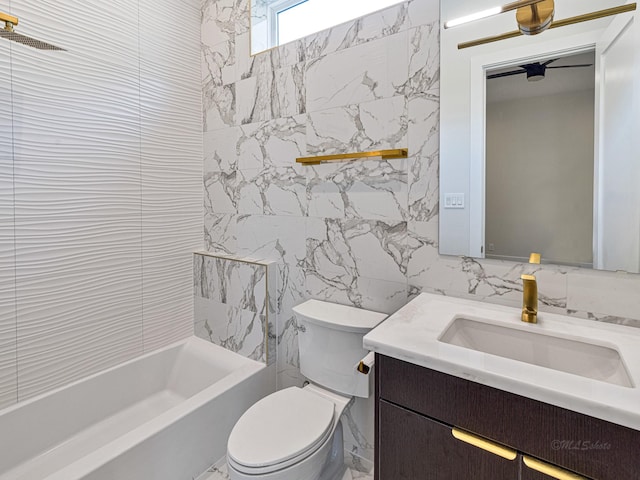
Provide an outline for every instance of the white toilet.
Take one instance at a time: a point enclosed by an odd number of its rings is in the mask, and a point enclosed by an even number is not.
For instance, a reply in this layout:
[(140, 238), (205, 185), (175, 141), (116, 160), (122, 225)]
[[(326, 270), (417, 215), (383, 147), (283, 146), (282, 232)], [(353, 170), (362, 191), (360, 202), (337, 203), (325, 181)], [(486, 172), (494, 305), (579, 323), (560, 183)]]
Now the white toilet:
[(310, 299), (294, 308), (299, 327), (300, 370), (312, 383), (303, 388), (291, 387), (272, 394), (256, 403), (238, 420), (229, 437), (227, 453), (228, 468), (231, 480), (341, 480), (345, 472), (341, 415), (354, 397), (369, 397), (373, 388), (373, 374), (365, 375), (355, 370), (359, 362), (368, 352), (362, 348), (362, 337), (386, 318), (385, 314)]

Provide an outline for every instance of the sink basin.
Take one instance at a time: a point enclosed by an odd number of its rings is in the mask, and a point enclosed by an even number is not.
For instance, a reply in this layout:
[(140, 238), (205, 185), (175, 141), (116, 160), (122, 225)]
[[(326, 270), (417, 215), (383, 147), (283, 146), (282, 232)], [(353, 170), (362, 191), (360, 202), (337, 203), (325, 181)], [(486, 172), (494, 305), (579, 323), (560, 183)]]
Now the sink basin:
[[(499, 325), (477, 319), (456, 317), (438, 339), (441, 342), (473, 350), (564, 372), (625, 387), (634, 387), (632, 382), (618, 351), (613, 348), (577, 340), (554, 336), (542, 333)], [(531, 329), (535, 331), (536, 325), (530, 325)]]

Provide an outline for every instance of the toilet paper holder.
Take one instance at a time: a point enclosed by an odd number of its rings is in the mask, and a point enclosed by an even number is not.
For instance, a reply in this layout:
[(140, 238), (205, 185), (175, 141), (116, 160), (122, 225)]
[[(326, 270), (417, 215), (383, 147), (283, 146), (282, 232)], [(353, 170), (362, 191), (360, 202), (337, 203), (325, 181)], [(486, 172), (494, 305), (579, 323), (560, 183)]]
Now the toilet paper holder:
[(357, 371), (363, 374), (368, 375), (374, 365), (375, 361), (375, 352), (369, 352), (356, 366)]

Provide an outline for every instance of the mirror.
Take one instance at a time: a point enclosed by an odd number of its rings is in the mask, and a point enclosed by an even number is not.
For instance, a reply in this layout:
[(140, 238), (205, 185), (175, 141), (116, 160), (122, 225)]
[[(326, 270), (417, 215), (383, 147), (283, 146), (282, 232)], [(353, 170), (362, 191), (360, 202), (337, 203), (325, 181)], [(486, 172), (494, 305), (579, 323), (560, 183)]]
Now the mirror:
[[(440, 253), (526, 262), (531, 251), (541, 252), (544, 262), (640, 273), (640, 141), (636, 132), (640, 132), (640, 83), (633, 71), (639, 62), (637, 11), (545, 31), (537, 36), (522, 36), (465, 49), (457, 49), (460, 43), (517, 30), (514, 11), (441, 31)], [(493, 0), (441, 0), (441, 23), (499, 5)], [(556, 0), (556, 20), (620, 5), (621, 1)]]

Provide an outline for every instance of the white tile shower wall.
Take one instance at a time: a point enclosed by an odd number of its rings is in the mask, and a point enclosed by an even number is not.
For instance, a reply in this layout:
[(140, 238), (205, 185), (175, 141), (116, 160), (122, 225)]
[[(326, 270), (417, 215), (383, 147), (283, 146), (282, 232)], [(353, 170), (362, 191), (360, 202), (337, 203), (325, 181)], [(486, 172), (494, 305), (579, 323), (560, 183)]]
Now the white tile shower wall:
[[(0, 139), (0, 407), (30, 397), (192, 334), (192, 251), (202, 246), (202, 168), (201, 89), (199, 74), (200, 9), (186, 2), (160, 1), (79, 2), (64, 0), (53, 2), (0, 2), (0, 9), (20, 17), (20, 32), (67, 48), (65, 52), (43, 51), (1, 40), (0, 51)], [(168, 35), (166, 26), (177, 14), (181, 19), (180, 36)]]
[[(208, 250), (267, 258), (279, 262), (277, 337), (278, 386), (300, 385), (304, 380), (298, 370), (297, 326), (290, 308), (311, 297), (392, 313), (422, 290), (518, 306), (522, 296), (520, 273), (534, 271), (539, 277), (541, 310), (640, 326), (640, 276), (591, 271), (548, 265), (534, 267), (515, 263), (439, 256), (438, 252), (439, 166), (439, 0), (412, 0), (251, 57), (249, 43), (247, 1), (238, 0), (203, 0), (202, 28), (204, 129), (205, 133), (205, 243)], [(302, 167), (293, 163), (298, 155), (408, 146), (411, 155), (406, 160), (370, 161)], [(345, 448), (367, 459), (372, 459), (373, 431), (371, 405), (361, 401), (347, 414)]]
[(275, 363), (275, 336), (269, 333), (275, 331), (275, 304), (277, 281), (277, 265), (272, 262), (263, 262), (251, 259), (216, 255), (203, 252), (194, 254), (193, 285), (195, 311), (194, 326), (196, 336), (255, 360), (271, 364)]

